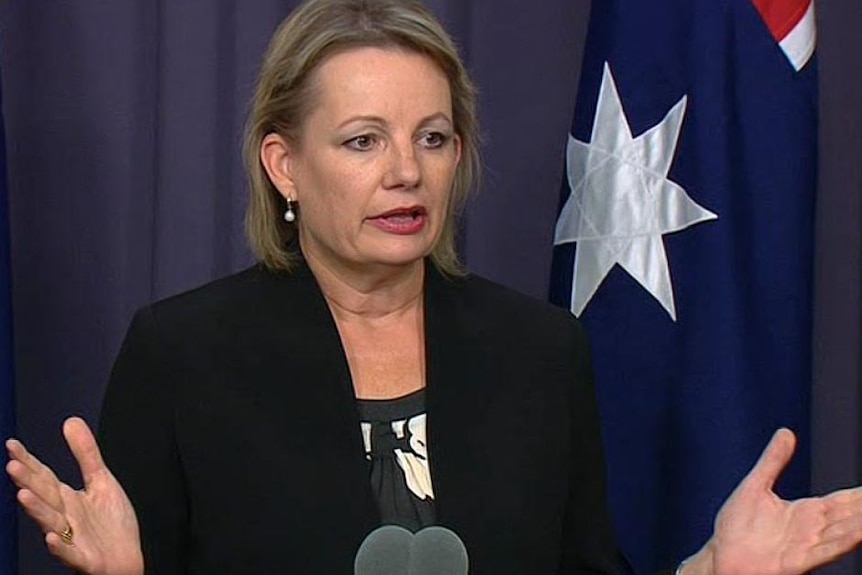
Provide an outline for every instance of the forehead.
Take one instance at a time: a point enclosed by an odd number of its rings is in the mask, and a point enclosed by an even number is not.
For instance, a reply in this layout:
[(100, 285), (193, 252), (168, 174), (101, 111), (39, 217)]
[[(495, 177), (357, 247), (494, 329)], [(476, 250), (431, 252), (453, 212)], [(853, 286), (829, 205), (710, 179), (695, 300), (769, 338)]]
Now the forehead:
[(418, 53), (396, 48), (363, 47), (333, 54), (318, 67), (311, 79), (315, 88), (315, 105), (312, 114), (320, 112), (335, 116), (350, 115), (393, 115), (403, 118), (443, 113), (451, 118), (451, 92), (448, 78), (439, 66), (429, 57)]

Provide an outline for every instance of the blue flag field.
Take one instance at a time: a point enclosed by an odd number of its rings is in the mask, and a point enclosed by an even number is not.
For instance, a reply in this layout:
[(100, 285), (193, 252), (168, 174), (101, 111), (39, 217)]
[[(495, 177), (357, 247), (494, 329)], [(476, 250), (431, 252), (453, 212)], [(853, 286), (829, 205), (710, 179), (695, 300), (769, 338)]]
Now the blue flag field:
[(799, 447), (778, 488), (783, 497), (800, 497), (809, 492), (809, 404), (811, 380), (812, 269), (817, 140), (814, 1), (810, 0), (603, 0), (593, 3), (583, 69), (570, 136), (555, 239), (551, 300), (583, 319), (590, 334), (606, 450), (610, 503), (620, 547), (638, 575), (673, 566), (707, 541), (717, 509), (755, 461), (777, 427), (788, 426), (799, 436)]

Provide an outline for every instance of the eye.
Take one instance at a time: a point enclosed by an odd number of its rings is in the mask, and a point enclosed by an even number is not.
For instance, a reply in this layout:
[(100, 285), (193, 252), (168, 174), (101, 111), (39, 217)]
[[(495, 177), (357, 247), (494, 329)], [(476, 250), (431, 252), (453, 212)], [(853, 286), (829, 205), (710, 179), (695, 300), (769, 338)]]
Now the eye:
[(420, 139), (420, 144), (426, 148), (431, 149), (436, 149), (441, 148), (446, 145), (450, 138), (450, 135), (440, 132), (429, 132), (422, 135)]
[(363, 134), (354, 137), (344, 142), (344, 145), (349, 148), (356, 151), (369, 151), (374, 148), (378, 141), (377, 137), (371, 134)]

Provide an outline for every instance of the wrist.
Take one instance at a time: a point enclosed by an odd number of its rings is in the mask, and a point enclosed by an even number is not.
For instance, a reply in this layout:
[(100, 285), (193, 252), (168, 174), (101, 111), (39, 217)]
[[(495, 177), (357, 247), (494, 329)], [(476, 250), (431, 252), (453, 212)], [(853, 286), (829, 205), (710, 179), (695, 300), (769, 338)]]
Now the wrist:
[(675, 575), (715, 575), (714, 570), (713, 554), (711, 545), (708, 543), (696, 553), (681, 562), (675, 571)]

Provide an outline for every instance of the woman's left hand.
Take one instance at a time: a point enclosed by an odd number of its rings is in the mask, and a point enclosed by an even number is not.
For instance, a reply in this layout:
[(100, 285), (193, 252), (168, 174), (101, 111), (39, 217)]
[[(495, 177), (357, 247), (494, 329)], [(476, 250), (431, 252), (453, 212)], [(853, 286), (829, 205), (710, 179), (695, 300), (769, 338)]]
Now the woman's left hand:
[(756, 464), (723, 505), (716, 518), (713, 536), (701, 550), (687, 561), (683, 570), (683, 575), (798, 575), (833, 561), (857, 547), (862, 541), (862, 487), (837, 491), (824, 496), (787, 501), (780, 498), (772, 491), (776, 480), (789, 461), (795, 448), (795, 436), (788, 429), (778, 429)]
[(85, 488), (78, 491), (58, 479), (53, 470), (41, 462), (18, 441), (13, 439), (6, 442), (9, 458), (7, 472), (19, 489), (17, 497), (23, 508), (36, 522), (46, 534), (45, 540), (49, 550), (64, 563), (79, 572), (91, 575), (142, 575), (145, 571), (135, 510), (122, 487), (104, 463), (97, 443), (87, 424), (81, 418), (71, 417), (64, 423), (63, 432), (69, 446), (78, 463)]

